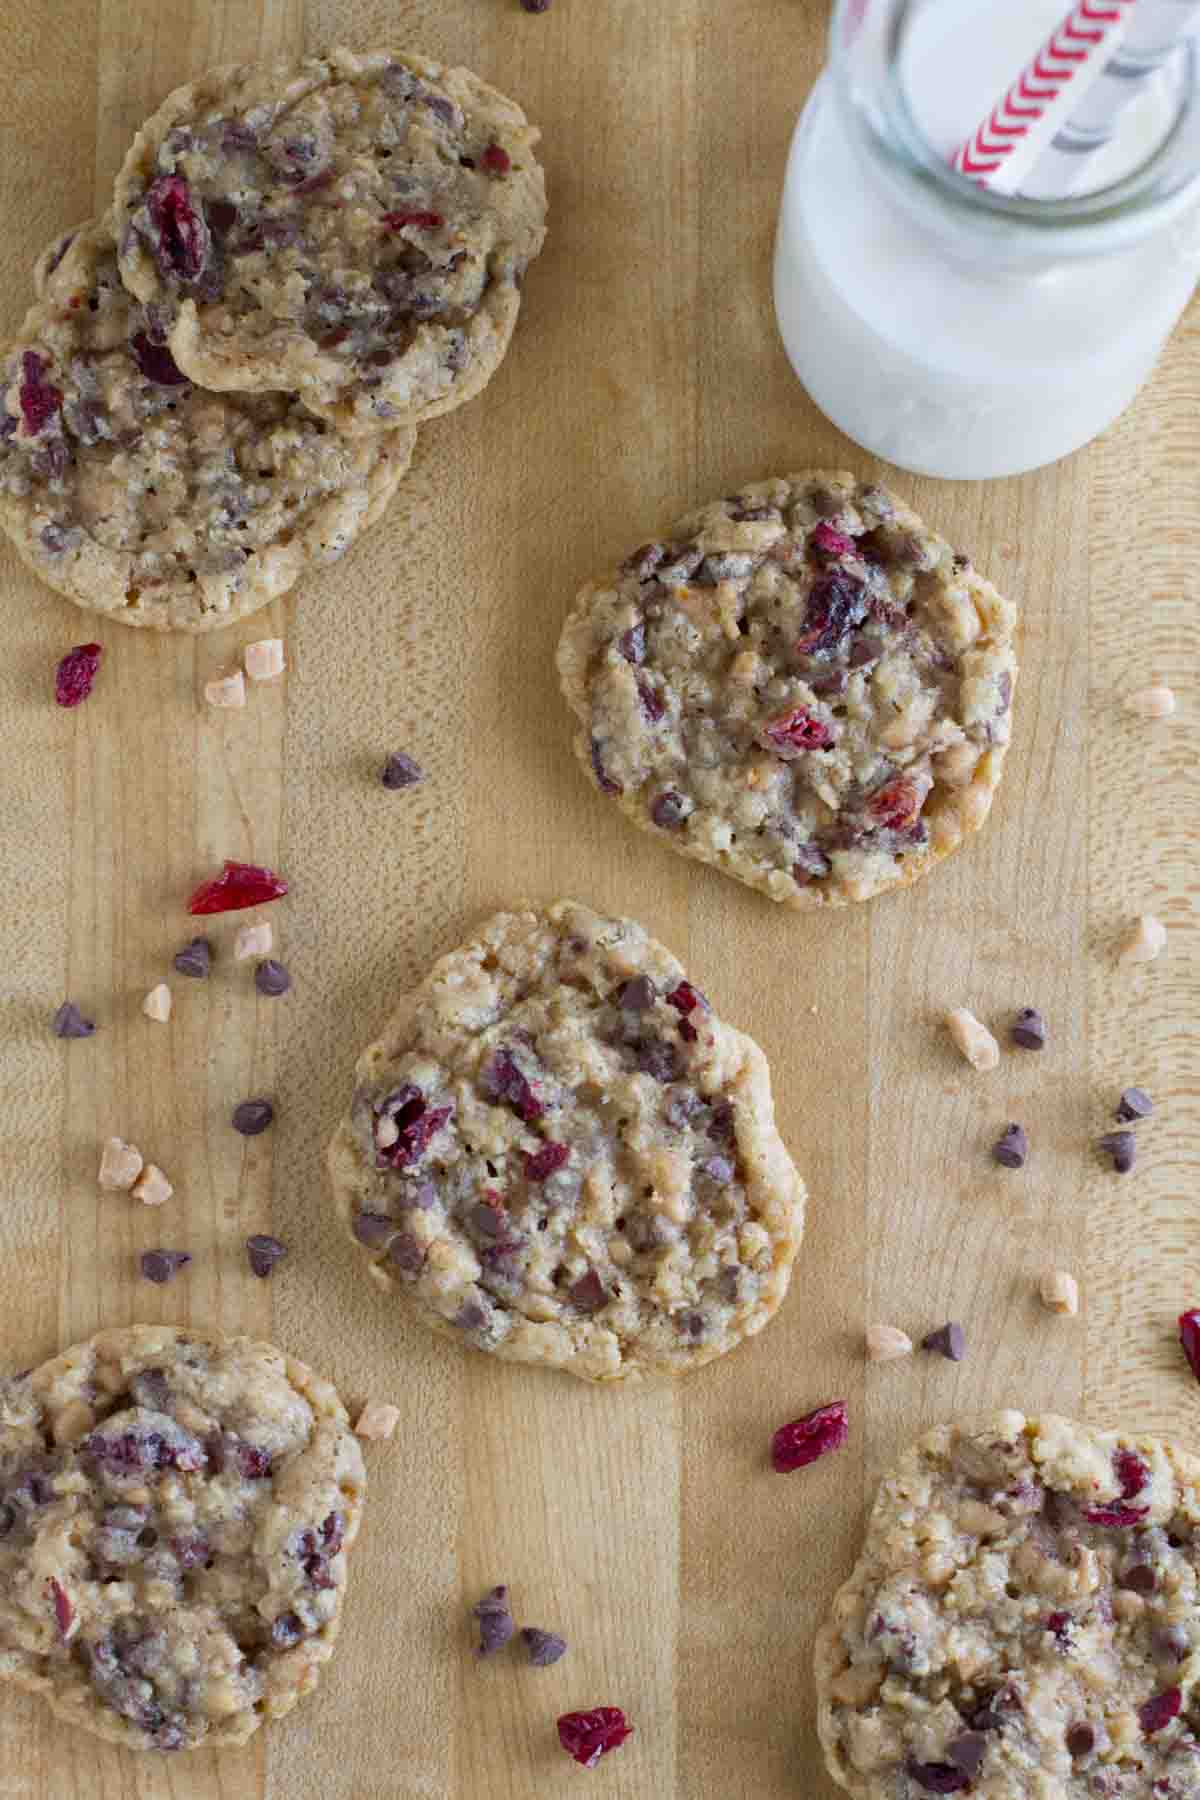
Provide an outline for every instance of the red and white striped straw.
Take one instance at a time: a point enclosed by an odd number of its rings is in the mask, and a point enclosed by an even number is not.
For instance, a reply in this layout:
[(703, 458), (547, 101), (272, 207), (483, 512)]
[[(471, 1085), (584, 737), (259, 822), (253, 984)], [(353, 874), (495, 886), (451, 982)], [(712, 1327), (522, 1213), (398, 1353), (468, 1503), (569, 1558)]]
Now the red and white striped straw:
[(1075, 76), (1117, 26), (1124, 22), (1136, 0), (1080, 0), (992, 109), (991, 113), (955, 154), (953, 167), (989, 186), (1014, 150), (1018, 148)]

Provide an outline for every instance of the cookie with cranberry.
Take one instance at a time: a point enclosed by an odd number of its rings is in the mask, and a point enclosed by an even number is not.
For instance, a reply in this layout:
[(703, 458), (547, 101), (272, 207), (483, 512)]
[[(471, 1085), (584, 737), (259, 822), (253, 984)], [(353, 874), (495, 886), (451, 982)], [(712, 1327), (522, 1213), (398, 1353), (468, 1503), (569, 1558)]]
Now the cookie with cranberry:
[(1139, 1433), (1103, 1432), (1049, 1413), (1034, 1420), (1012, 1410), (973, 1428), (945, 1425), (923, 1437), (882, 1481), (859, 1562), (819, 1633), (816, 1654), (820, 1735), (830, 1773), (857, 1800), (924, 1800), (932, 1794), (995, 1796), (997, 1800), (1134, 1800), (1195, 1794), (1200, 1776), (1200, 1600), (1200, 1459), (1190, 1452)]
[(79, 605), (132, 625), (189, 632), (208, 631), (251, 613), (291, 588), (309, 566), (333, 562), (383, 511), (409, 467), (416, 435), (408, 426), (359, 440), (344, 440), (289, 394), (215, 394), (192, 385), (173, 360), (152, 310), (133, 301), (120, 282), (110, 220), (106, 217), (58, 240), (38, 262), (39, 298), (27, 315), (19, 337), (0, 357), (0, 524), (35, 574)]
[(543, 246), (546, 212), (544, 177), (533, 151), (539, 136), (518, 106), (470, 73), (407, 52), (334, 50), (298, 61), (220, 68), (170, 95), (135, 140), (116, 182), (116, 211), (123, 280), (156, 313), (176, 362), (196, 382), (217, 390), (293, 389), (344, 433), (376, 432), (448, 412), (480, 392), (500, 364), (516, 324), (525, 269)]
[(1010, 737), (1010, 705), (1016, 673), (1014, 607), (895, 496), (846, 474), (817, 473), (760, 483), (694, 513), (631, 555), (611, 577), (583, 589), (563, 631), (557, 658), (564, 693), (577, 721), (575, 749), (589, 777), (632, 821), (680, 852), (716, 866), (781, 902), (803, 908), (861, 900), (917, 879), (982, 825), (990, 809)]
[(489, 919), (466, 945), (442, 958), (359, 1062), (352, 1109), (331, 1145), (330, 1163), (338, 1207), (378, 1281), (442, 1334), (509, 1360), (549, 1365), (596, 1382), (684, 1372), (725, 1353), (766, 1325), (784, 1298), (802, 1233), (805, 1190), (775, 1128), (768, 1066), (757, 1044), (720, 1018), (671, 953), (633, 922), (562, 903)]
[(358, 1531), (366, 1483), (361, 1452), (336, 1391), (307, 1367), (267, 1344), (163, 1326), (109, 1330), (0, 1386), (0, 1677), (44, 1698), (59, 1718), (130, 1749), (172, 1751), (242, 1742), (314, 1687), (338, 1633), (350, 1547)]

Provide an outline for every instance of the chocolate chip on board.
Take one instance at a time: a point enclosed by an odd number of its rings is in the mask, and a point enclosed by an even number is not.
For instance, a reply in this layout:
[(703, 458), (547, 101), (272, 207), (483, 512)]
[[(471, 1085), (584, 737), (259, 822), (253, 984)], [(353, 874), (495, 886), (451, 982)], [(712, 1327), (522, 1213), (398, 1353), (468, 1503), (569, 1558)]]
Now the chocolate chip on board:
[(84, 1018), (77, 1005), (70, 1001), (64, 1001), (55, 1014), (52, 1021), (52, 1029), (55, 1036), (64, 1039), (72, 1039), (85, 1038), (93, 1035), (96, 1029), (94, 1022)]
[(178, 1271), (192, 1260), (190, 1253), (180, 1251), (161, 1249), (156, 1249), (143, 1252), (140, 1258), (141, 1272), (145, 1278), (157, 1284), (164, 1284), (172, 1280)]
[(922, 1348), (935, 1352), (954, 1362), (961, 1361), (965, 1354), (966, 1343), (964, 1330), (961, 1324), (951, 1321), (931, 1332), (922, 1339)]
[(1118, 1121), (1129, 1123), (1152, 1116), (1154, 1109), (1152, 1099), (1145, 1091), (1138, 1087), (1131, 1087), (1124, 1090), (1119, 1099), (1114, 1116)]
[(264, 997), (280, 997), (291, 988), (291, 979), (286, 967), (275, 959), (267, 959), (259, 964), (255, 972), (255, 986), (259, 994)]
[(1014, 1169), (1023, 1167), (1027, 1159), (1029, 1146), (1027, 1136), (1022, 1126), (1016, 1123), (1010, 1123), (1000, 1138), (993, 1144), (991, 1153), (994, 1161), (1003, 1166)]
[(196, 937), (174, 955), (173, 968), (181, 975), (197, 979), (207, 978), (210, 972), (212, 959), (212, 947), (209, 939), (202, 937)]
[(527, 1627), (521, 1630), (520, 1637), (528, 1652), (530, 1664), (535, 1667), (548, 1667), (560, 1660), (567, 1650), (566, 1640), (560, 1635), (539, 1628)]
[(287, 1247), (278, 1238), (265, 1234), (255, 1234), (248, 1237), (245, 1245), (250, 1269), (253, 1275), (261, 1279), (269, 1277), (277, 1263), (287, 1254)]
[(515, 1628), (514, 1621), (508, 1608), (508, 1588), (503, 1584), (490, 1590), (473, 1609), (473, 1616), (479, 1622), (480, 1642), (477, 1648), (477, 1655), (482, 1658), (492, 1655), (503, 1647), (512, 1638)]
[(235, 1107), (231, 1121), (234, 1129), (242, 1135), (250, 1137), (258, 1135), (267, 1129), (273, 1121), (274, 1115), (272, 1103), (264, 1098), (244, 1100)]
[(381, 774), (382, 785), (389, 790), (402, 790), (418, 784), (424, 779), (424, 772), (420, 765), (405, 752), (396, 752), (388, 756)]
[(1038, 1051), (1044, 1048), (1047, 1036), (1046, 1025), (1043, 1015), (1035, 1008), (1025, 1007), (1018, 1013), (1010, 1029), (1011, 1040), (1017, 1046), (1027, 1050)]
[(1130, 1130), (1107, 1133), (1097, 1140), (1097, 1148), (1104, 1154), (1111, 1158), (1114, 1171), (1119, 1174), (1127, 1173), (1132, 1169), (1136, 1160), (1136, 1139)]

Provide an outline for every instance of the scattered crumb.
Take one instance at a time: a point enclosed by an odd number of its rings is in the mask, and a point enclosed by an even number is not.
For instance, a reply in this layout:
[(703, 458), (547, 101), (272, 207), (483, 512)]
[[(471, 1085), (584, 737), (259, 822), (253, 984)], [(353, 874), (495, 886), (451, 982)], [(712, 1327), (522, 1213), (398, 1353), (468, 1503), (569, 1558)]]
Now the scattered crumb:
[(144, 1160), (140, 1152), (133, 1146), (114, 1136), (109, 1138), (104, 1144), (98, 1174), (99, 1186), (104, 1189), (114, 1191), (131, 1189), (144, 1167)]
[(1039, 1284), (1039, 1292), (1042, 1303), (1048, 1310), (1058, 1314), (1075, 1316), (1079, 1309), (1079, 1290), (1075, 1279), (1068, 1271), (1054, 1270), (1043, 1274)]
[(1158, 918), (1149, 914), (1142, 914), (1129, 929), (1120, 949), (1119, 958), (1120, 962), (1145, 962), (1156, 959), (1166, 945), (1166, 929)]
[(960, 1007), (945, 1014), (945, 1023), (953, 1042), (964, 1058), (978, 1071), (990, 1071), (998, 1066), (1000, 1055), (998, 1042), (989, 1030), (966, 1008)]
[(260, 682), (274, 679), (283, 672), (285, 664), (283, 639), (270, 638), (251, 643), (244, 648), (244, 663), (246, 675), (253, 681)]
[(866, 1331), (866, 1347), (868, 1359), (874, 1362), (894, 1360), (912, 1354), (914, 1346), (908, 1335), (897, 1328), (886, 1325), (872, 1325)]
[(242, 926), (238, 931), (235, 939), (234, 954), (237, 961), (267, 956), (273, 945), (273, 932), (270, 923), (262, 922)]
[(245, 678), (240, 670), (231, 675), (206, 682), (204, 688), (204, 696), (207, 703), (214, 708), (240, 708), (246, 705)]
[(1172, 715), (1176, 707), (1175, 695), (1171, 689), (1164, 685), (1146, 687), (1130, 694), (1123, 702), (1126, 711), (1147, 719), (1159, 719)]
[(363, 1408), (354, 1426), (354, 1433), (362, 1439), (383, 1440), (392, 1438), (400, 1417), (400, 1411), (396, 1406), (386, 1403), (370, 1401)]
[(171, 1198), (174, 1190), (161, 1169), (151, 1163), (146, 1165), (142, 1172), (132, 1187), (132, 1197), (147, 1206), (161, 1205)]
[(172, 994), (166, 983), (160, 983), (147, 994), (142, 1005), (143, 1012), (150, 1019), (164, 1023), (170, 1019), (172, 1008)]

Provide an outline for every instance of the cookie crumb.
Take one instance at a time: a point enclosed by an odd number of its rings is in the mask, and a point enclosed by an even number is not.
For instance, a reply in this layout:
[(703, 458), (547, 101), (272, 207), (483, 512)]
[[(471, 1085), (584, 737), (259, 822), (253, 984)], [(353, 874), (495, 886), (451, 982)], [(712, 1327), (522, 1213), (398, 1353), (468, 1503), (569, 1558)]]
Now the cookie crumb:
[(96, 1029), (94, 1022), (85, 1018), (76, 1004), (70, 1001), (64, 1001), (57, 1010), (52, 1021), (52, 1030), (55, 1036), (65, 1039), (85, 1038), (94, 1034)]
[(1079, 1291), (1077, 1281), (1068, 1271), (1052, 1270), (1043, 1274), (1039, 1283), (1039, 1292), (1042, 1304), (1048, 1310), (1058, 1314), (1075, 1316), (1079, 1309)]
[(1174, 692), (1166, 685), (1157, 685), (1138, 690), (1128, 695), (1123, 702), (1126, 711), (1146, 719), (1160, 719), (1172, 715), (1177, 707)]
[(143, 1170), (144, 1160), (140, 1152), (133, 1146), (115, 1136), (107, 1139), (103, 1147), (98, 1174), (98, 1184), (103, 1189), (113, 1191), (126, 1191), (131, 1189)]
[(246, 646), (244, 653), (244, 664), (246, 676), (251, 680), (257, 682), (269, 681), (279, 676), (285, 668), (284, 644), (281, 638), (270, 638), (256, 641)]
[(358, 1437), (371, 1440), (387, 1440), (393, 1437), (401, 1414), (397, 1407), (388, 1403), (369, 1401), (364, 1406), (353, 1428)]
[(269, 922), (260, 922), (240, 927), (236, 935), (234, 950), (235, 960), (241, 961), (268, 956), (273, 946), (273, 929)]
[(147, 1206), (161, 1205), (171, 1198), (174, 1190), (162, 1170), (152, 1163), (147, 1163), (132, 1186), (131, 1197)]
[(165, 1023), (170, 1019), (172, 1008), (172, 998), (170, 988), (164, 983), (160, 983), (147, 994), (142, 1005), (142, 1011), (149, 1018), (157, 1022)]
[(1153, 915), (1143, 914), (1131, 926), (1122, 944), (1119, 954), (1119, 961), (1140, 963), (1156, 959), (1166, 945), (1166, 930), (1161, 921)]
[(961, 1324), (951, 1321), (926, 1335), (922, 1340), (922, 1348), (928, 1351), (935, 1352), (954, 1362), (964, 1360), (966, 1345), (965, 1332)]
[(1114, 1115), (1117, 1120), (1127, 1123), (1149, 1117), (1153, 1114), (1154, 1108), (1151, 1097), (1143, 1090), (1137, 1087), (1124, 1089), (1119, 1099)]
[(914, 1345), (910, 1337), (900, 1329), (887, 1325), (871, 1325), (866, 1332), (866, 1348), (868, 1359), (873, 1362), (889, 1361), (913, 1354)]
[(998, 1042), (989, 1030), (964, 1006), (948, 1012), (945, 1016), (945, 1024), (956, 1047), (973, 1068), (981, 1072), (993, 1070), (998, 1066), (1000, 1055)]
[(237, 671), (231, 675), (206, 682), (204, 688), (204, 696), (207, 704), (215, 708), (240, 708), (246, 705), (245, 679), (241, 671)]

